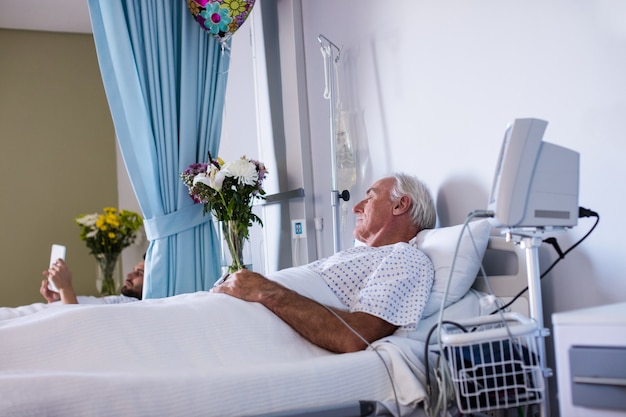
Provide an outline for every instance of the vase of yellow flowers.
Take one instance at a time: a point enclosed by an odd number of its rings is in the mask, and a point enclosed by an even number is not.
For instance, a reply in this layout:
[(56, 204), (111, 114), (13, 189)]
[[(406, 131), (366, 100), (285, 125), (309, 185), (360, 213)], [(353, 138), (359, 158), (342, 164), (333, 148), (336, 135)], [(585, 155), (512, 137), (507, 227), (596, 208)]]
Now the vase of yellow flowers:
[(204, 214), (211, 212), (218, 223), (219, 232), (230, 259), (224, 259), (223, 273), (230, 273), (249, 266), (249, 261), (245, 259), (245, 245), (249, 237), (249, 230), (255, 222), (262, 226), (262, 220), (252, 211), (254, 200), (264, 198), (263, 182), (267, 174), (267, 169), (263, 163), (243, 156), (238, 160), (230, 162), (225, 162), (220, 158), (213, 159), (209, 153), (209, 163), (195, 163), (189, 166), (181, 175), (181, 179), (188, 188), (191, 198), (197, 203), (204, 205)]
[(120, 258), (121, 252), (117, 252), (115, 253), (101, 253), (95, 256), (97, 261), (97, 271), (96, 288), (101, 295), (112, 295), (117, 294), (122, 282), (122, 274)]
[(91, 254), (96, 258), (98, 269), (98, 276), (96, 285), (101, 295), (110, 295), (117, 294), (121, 285), (121, 272), (120, 257), (122, 250), (135, 242), (139, 228), (143, 223), (141, 217), (135, 212), (106, 207), (103, 213), (96, 213), (77, 216), (74, 221), (81, 227), (80, 238), (85, 242)]

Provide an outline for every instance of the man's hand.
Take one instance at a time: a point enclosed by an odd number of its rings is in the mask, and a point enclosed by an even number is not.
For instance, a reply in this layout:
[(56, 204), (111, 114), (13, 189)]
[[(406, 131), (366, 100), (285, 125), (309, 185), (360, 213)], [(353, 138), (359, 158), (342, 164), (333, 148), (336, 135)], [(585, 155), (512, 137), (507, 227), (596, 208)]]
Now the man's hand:
[(259, 274), (246, 269), (242, 269), (228, 276), (226, 280), (220, 285), (212, 288), (211, 291), (214, 292), (227, 294), (240, 299), (251, 302), (258, 302), (263, 303), (263, 300), (273, 295), (278, 296), (288, 289), (273, 281), (271, 281)]
[(367, 313), (333, 309), (331, 313), (327, 307), (320, 304), (258, 274), (244, 269), (229, 276), (224, 283), (213, 288), (212, 292), (227, 294), (246, 301), (261, 303), (309, 341), (321, 347), (331, 351), (341, 353), (358, 351), (366, 348), (367, 344), (352, 332), (344, 323), (348, 324), (366, 340), (370, 343), (381, 338), (392, 334), (398, 327), (380, 318)]
[[(59, 295), (63, 304), (78, 304), (78, 303), (72, 284), (72, 275), (64, 260), (59, 259), (53, 263), (48, 270), (43, 271), (43, 275), (47, 277), (48, 280), (51, 280), (59, 291)], [(48, 298), (42, 293), (43, 283), (40, 292), (47, 300)]]
[[(40, 289), (40, 294), (48, 301), (46, 302), (50, 303), (61, 300), (60, 299), (60, 294), (57, 292), (50, 290), (48, 286), (48, 280), (46, 279), (42, 281)], [(47, 272), (49, 271), (44, 271), (44, 276)]]

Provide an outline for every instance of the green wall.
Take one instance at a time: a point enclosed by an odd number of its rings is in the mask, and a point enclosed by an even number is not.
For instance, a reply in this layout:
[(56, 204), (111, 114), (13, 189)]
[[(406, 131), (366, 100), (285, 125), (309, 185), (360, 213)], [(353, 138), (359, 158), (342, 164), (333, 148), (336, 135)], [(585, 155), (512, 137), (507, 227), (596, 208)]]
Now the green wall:
[(5, 30), (0, 30), (0, 195), (0, 306), (16, 306), (44, 300), (38, 293), (43, 270), (47, 268), (51, 243), (59, 243), (67, 245), (67, 262), (73, 273), (74, 286), (80, 295), (96, 294), (95, 285), (96, 264), (79, 237), (79, 230), (72, 220), (79, 214), (98, 212), (105, 206), (117, 207), (117, 186), (114, 130), (100, 74), (92, 35)]

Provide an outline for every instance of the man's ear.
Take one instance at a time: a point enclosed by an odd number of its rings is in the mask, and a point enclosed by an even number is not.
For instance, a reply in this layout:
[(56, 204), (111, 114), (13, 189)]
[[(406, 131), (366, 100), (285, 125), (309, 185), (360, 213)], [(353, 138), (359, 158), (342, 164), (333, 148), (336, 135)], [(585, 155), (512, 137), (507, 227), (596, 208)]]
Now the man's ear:
[(395, 215), (399, 215), (404, 213), (408, 211), (411, 205), (411, 200), (409, 196), (405, 195), (403, 195), (396, 203), (396, 204), (393, 209), (393, 214)]

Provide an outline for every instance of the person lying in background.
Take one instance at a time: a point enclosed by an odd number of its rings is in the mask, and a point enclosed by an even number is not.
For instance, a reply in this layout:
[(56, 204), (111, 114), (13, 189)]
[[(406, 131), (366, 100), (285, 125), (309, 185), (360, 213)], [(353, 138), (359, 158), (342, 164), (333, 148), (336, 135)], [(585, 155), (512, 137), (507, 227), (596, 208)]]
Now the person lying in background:
[[(116, 304), (135, 301), (142, 299), (142, 295), (144, 275), (144, 260), (137, 263), (134, 267), (132, 271), (128, 273), (121, 289), (121, 294), (101, 297), (85, 296), (77, 296), (72, 284), (72, 274), (66, 263), (63, 259), (59, 259), (52, 264), (48, 270), (43, 271), (43, 275), (47, 277), (41, 282), (40, 293), (46, 299), (48, 303), (59, 302), (63, 304)], [(56, 292), (49, 289), (48, 281), (52, 281), (59, 291)]]
[[(131, 302), (141, 300), (142, 296), (144, 273), (144, 262), (143, 260), (136, 264), (132, 271), (127, 274), (120, 295), (116, 295), (100, 297), (90, 296), (76, 296), (72, 283), (72, 275), (66, 264), (63, 260), (58, 259), (51, 267), (42, 274), (48, 278), (42, 281), (40, 289), (41, 295), (46, 299), (47, 303), (37, 303), (16, 307), (0, 307), (0, 320), (11, 319), (28, 315), (35, 313), (49, 306), (64, 304), (118, 304)], [(52, 280), (59, 290), (59, 292), (51, 291), (48, 287), (48, 279)]]
[(431, 291), (434, 274), (433, 264), (424, 253), (408, 243), (420, 230), (434, 228), (436, 220), (436, 211), (429, 190), (416, 178), (403, 173), (376, 181), (367, 191), (364, 199), (354, 206), (353, 211), (357, 216), (353, 236), (365, 245), (348, 249), (304, 266), (319, 275), (345, 306), (343, 310), (325, 306), (257, 273), (243, 269), (228, 276), (210, 291), (225, 294), (250, 302), (258, 302), (274, 313), (306, 339), (319, 346), (333, 352), (353, 352), (366, 348), (367, 344), (394, 333), (399, 327), (416, 328)]

